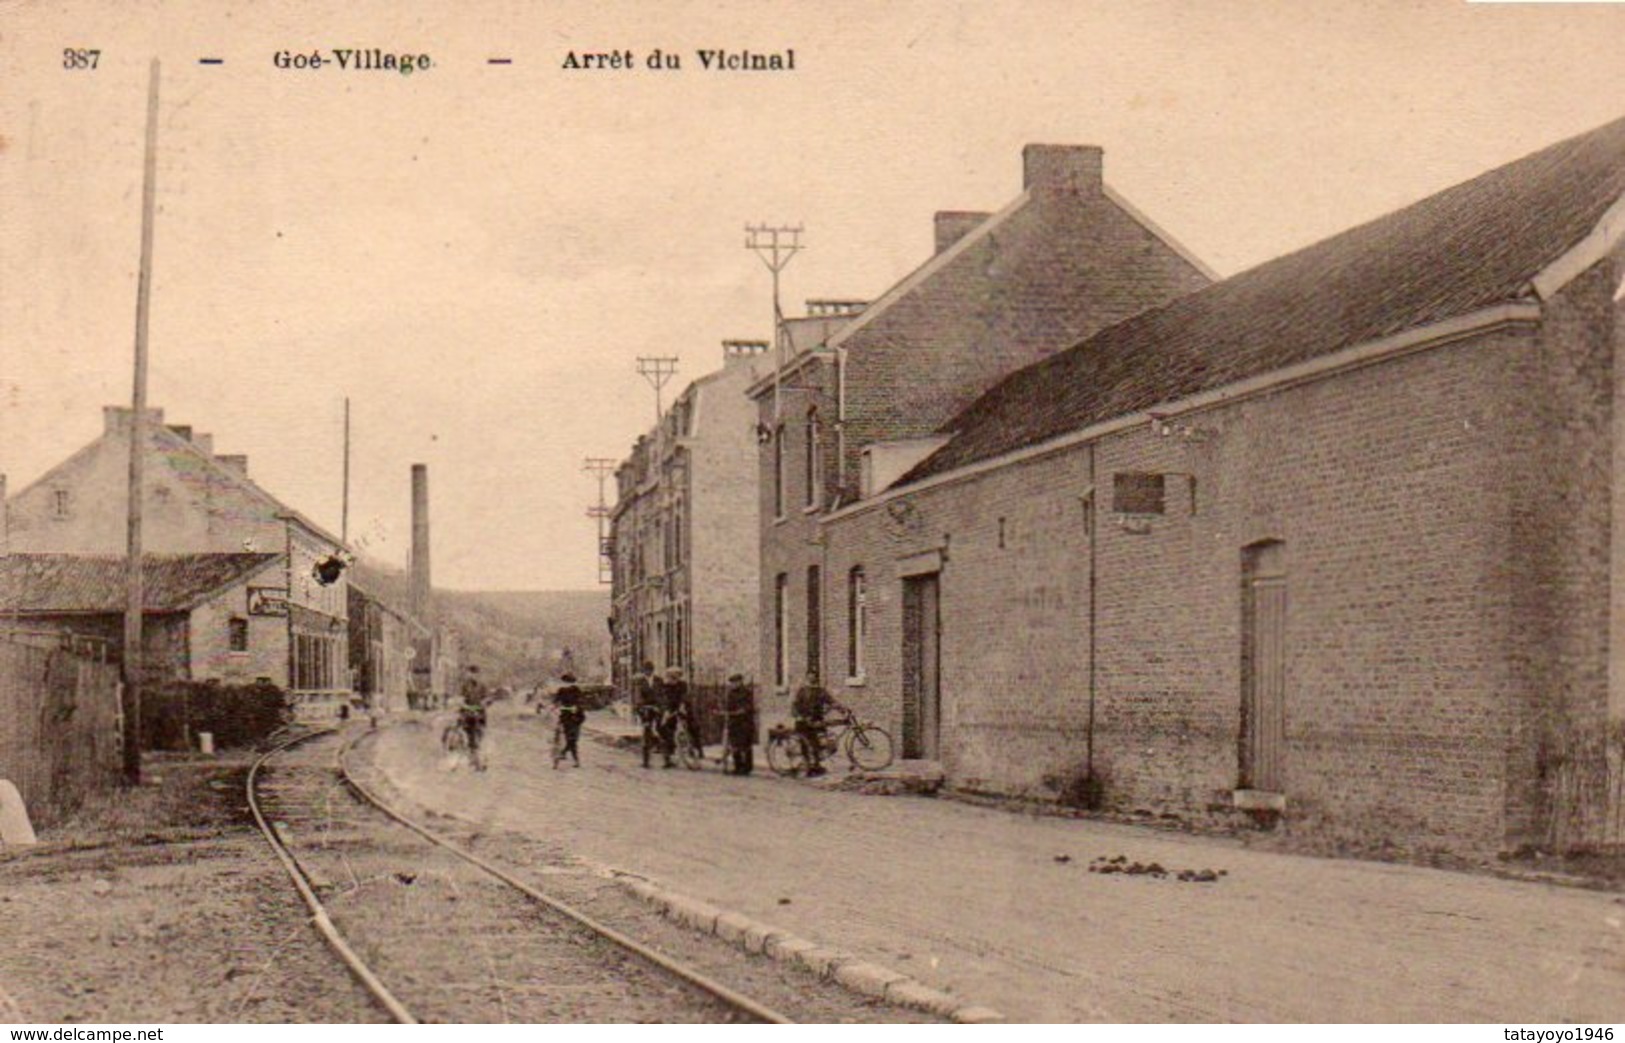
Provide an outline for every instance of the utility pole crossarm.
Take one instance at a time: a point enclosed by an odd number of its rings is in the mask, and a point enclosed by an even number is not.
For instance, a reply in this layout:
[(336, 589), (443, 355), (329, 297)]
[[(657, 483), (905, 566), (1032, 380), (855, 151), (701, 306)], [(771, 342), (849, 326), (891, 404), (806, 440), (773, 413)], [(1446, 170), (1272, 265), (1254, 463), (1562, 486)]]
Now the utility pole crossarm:
[(661, 390), (676, 372), (678, 367), (678, 358), (670, 356), (653, 357), (639, 356), (637, 360), (637, 370), (654, 388), (656, 399), (656, 421), (658, 426), (663, 414)]
[(595, 477), (598, 482), (598, 494), (597, 503), (587, 509), (587, 516), (596, 520), (598, 533), (598, 577), (601, 584), (613, 582), (613, 563), (606, 528), (610, 514), (606, 496), (606, 484), (608, 479), (617, 470), (618, 462), (610, 458), (589, 457), (584, 460), (583, 471)]
[(787, 361), (785, 354), (786, 342), (783, 313), (780, 303), (780, 274), (794, 256), (806, 247), (801, 241), (803, 226), (771, 226), (759, 224), (746, 226), (746, 248), (757, 254), (769, 270), (772, 278), (775, 369), (773, 413), (776, 427), (781, 414), (781, 375)]

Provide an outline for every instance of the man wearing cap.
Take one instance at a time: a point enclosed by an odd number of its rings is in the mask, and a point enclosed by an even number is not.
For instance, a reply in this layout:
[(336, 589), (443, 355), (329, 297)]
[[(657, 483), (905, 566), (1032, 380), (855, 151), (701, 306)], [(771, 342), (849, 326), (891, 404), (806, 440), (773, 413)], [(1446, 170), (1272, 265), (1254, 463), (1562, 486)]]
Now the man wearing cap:
[(661, 692), (660, 740), (664, 769), (673, 767), (679, 728), (682, 724), (688, 733), (682, 739), (693, 746), (692, 721), (688, 716), (688, 688), (684, 680), (681, 668), (673, 666), (667, 669)]
[(551, 697), (558, 714), (558, 723), (565, 743), (557, 755), (553, 766), (557, 768), (559, 760), (568, 755), (576, 767), (580, 767), (578, 743), (585, 717), (582, 693), (573, 674), (567, 673), (561, 677), (561, 685)]
[(725, 720), (726, 752), (730, 774), (749, 775), (753, 770), (753, 753), (757, 738), (757, 717), (754, 691), (741, 674), (735, 673), (728, 678), (728, 686), (725, 694), (723, 711)]
[(660, 744), (659, 725), (663, 702), (663, 683), (658, 675), (652, 662), (644, 661), (641, 673), (634, 678), (632, 684), (632, 710), (641, 727), (641, 742), (642, 766), (646, 769), (651, 767), (651, 753)]

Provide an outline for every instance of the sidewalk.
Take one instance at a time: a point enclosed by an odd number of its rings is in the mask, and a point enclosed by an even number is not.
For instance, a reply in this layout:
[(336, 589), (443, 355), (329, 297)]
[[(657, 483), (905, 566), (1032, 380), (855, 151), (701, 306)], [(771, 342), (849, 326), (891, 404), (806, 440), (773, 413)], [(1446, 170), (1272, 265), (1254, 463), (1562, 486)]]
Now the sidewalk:
[[(1023, 1021), (1618, 1021), (1625, 1016), (1625, 901), (1617, 896), (1397, 865), (1334, 861), (1248, 850), (1234, 841), (1166, 834), (1128, 826), (1037, 817), (931, 799), (867, 797), (770, 777), (640, 769), (635, 754), (588, 745), (583, 770), (549, 770), (544, 731), (535, 722), (501, 718), (493, 723), (492, 770), (483, 776), (446, 776), (422, 730), (394, 730), (380, 737), (378, 763), (417, 801), (442, 812), (559, 841), (578, 854), (897, 970)], [(1167, 875), (1090, 872), (1097, 859), (1162, 866)], [(609, 741), (629, 733), (600, 718), (593, 732)], [(1181, 882), (1179, 871), (1212, 870), (1214, 882)]]

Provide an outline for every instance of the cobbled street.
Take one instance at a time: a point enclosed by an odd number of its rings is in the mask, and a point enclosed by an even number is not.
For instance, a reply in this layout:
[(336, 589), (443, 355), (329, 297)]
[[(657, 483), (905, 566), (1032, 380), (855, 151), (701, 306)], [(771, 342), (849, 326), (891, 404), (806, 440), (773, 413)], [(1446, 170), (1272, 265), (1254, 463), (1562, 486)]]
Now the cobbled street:
[[(509, 716), (494, 720), (489, 773), (453, 770), (435, 746), (438, 728), (391, 727), (370, 747), (380, 769), (423, 806), (486, 826), (546, 838), (566, 838), (574, 853), (883, 964), (1026, 1021), (1617, 1022), (1625, 1018), (1625, 899), (1616, 894), (1403, 865), (1324, 859), (1251, 850), (1236, 842), (1122, 825), (1023, 815), (941, 799), (863, 796), (758, 774), (746, 779), (705, 772), (643, 770), (634, 753), (585, 742), (583, 769), (550, 769), (544, 722)], [(1090, 872), (1091, 862), (1119, 857), (1166, 868), (1166, 877)], [(1181, 869), (1224, 873), (1209, 884), (1178, 880)]]

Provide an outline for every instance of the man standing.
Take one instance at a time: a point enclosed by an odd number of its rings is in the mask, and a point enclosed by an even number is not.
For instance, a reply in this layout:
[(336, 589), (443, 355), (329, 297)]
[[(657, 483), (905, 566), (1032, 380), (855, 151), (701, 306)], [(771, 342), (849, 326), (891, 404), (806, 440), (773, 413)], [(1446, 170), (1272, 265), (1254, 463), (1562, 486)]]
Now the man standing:
[(634, 678), (632, 684), (632, 710), (641, 727), (641, 743), (642, 765), (645, 769), (650, 768), (651, 752), (660, 744), (658, 731), (664, 699), (663, 685), (651, 661), (644, 661), (641, 673)]
[(826, 729), (825, 718), (828, 712), (834, 705), (834, 700), (818, 682), (816, 676), (809, 673), (806, 677), (805, 682), (797, 691), (792, 702), (792, 712), (795, 730), (802, 740), (807, 766), (806, 774), (810, 777), (824, 775), (825, 771), (821, 763), (823, 740)]
[(558, 715), (557, 726), (561, 731), (563, 742), (562, 748), (556, 748), (553, 767), (557, 769), (559, 761), (566, 755), (570, 757), (576, 767), (580, 767), (578, 744), (585, 716), (582, 693), (573, 674), (565, 673), (561, 679), (561, 684), (552, 697)]
[(673, 768), (679, 727), (688, 732), (681, 739), (693, 746), (692, 722), (688, 717), (687, 695), (688, 689), (680, 667), (668, 667), (662, 690), (662, 712), (660, 720), (660, 737), (664, 768)]
[(753, 770), (753, 753), (757, 738), (757, 716), (754, 691), (741, 674), (730, 675), (724, 699), (726, 750), (730, 773), (738, 775), (750, 775)]
[(458, 725), (464, 732), (471, 766), (478, 771), (485, 771), (485, 763), (481, 752), (481, 748), (488, 721), (484, 688), (479, 679), (477, 666), (469, 665), (461, 689), (461, 703), (458, 709)]

